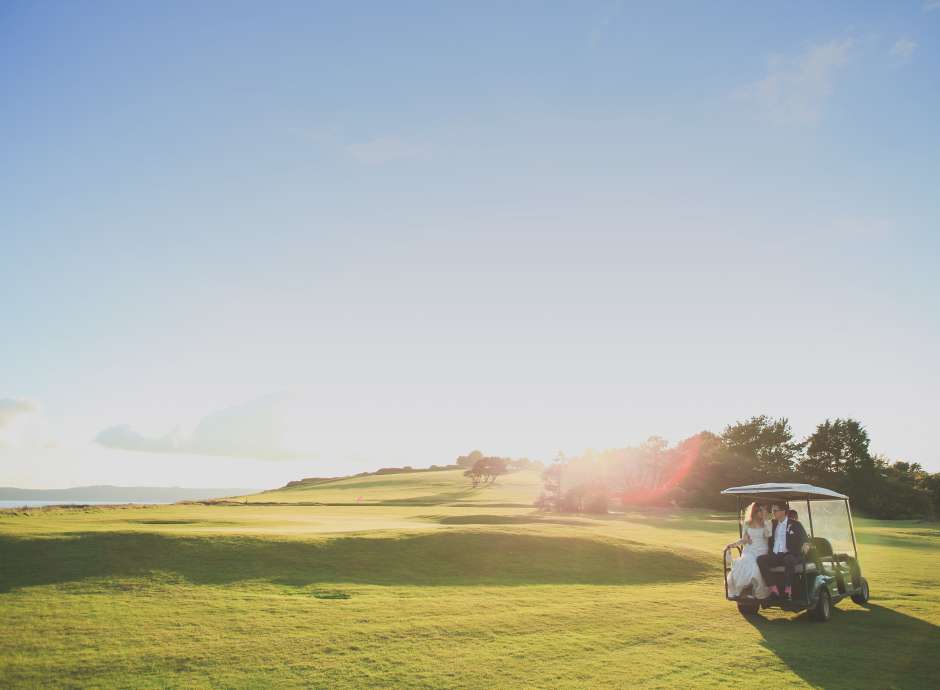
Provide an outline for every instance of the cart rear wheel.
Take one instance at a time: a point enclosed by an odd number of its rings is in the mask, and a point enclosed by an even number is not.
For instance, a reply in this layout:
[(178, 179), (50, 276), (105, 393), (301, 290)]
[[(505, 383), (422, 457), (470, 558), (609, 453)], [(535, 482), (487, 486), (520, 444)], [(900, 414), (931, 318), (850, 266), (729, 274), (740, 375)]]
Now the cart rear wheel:
[(815, 607), (812, 610), (812, 616), (816, 621), (825, 622), (830, 620), (832, 607), (830, 595), (827, 589), (823, 589), (820, 593)]
[(869, 585), (866, 578), (862, 577), (861, 579), (860, 586), (857, 592), (851, 596), (852, 601), (858, 604), (863, 604), (867, 602), (869, 598)]
[(749, 616), (755, 615), (758, 613), (760, 606), (759, 602), (742, 602), (738, 601), (737, 606), (739, 611), (742, 615)]

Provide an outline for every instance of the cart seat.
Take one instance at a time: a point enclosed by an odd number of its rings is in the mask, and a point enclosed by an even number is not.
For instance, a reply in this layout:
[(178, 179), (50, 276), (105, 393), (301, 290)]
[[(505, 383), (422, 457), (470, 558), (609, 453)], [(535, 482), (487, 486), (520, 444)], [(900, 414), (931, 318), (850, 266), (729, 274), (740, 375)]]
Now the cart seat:
[[(816, 572), (816, 564), (810, 561), (805, 564), (805, 568), (806, 572)], [(776, 566), (769, 569), (771, 573), (785, 573), (785, 566)], [(804, 573), (804, 563), (799, 563), (794, 566), (794, 573)]]
[(831, 543), (827, 539), (819, 537), (815, 537), (810, 541), (812, 549), (811, 553), (815, 559), (825, 559), (833, 557), (833, 549)]

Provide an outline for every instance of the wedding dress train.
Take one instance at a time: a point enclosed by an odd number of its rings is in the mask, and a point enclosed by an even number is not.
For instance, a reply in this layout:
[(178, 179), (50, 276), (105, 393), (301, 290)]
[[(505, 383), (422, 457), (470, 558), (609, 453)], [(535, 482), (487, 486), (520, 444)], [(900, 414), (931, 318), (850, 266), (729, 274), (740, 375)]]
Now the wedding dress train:
[(765, 523), (763, 527), (747, 527), (744, 534), (750, 537), (750, 543), (745, 543), (741, 556), (734, 564), (727, 577), (728, 585), (728, 595), (733, 596), (738, 596), (749, 586), (753, 586), (753, 595), (758, 599), (763, 599), (768, 597), (770, 593), (761, 575), (757, 562), (757, 557), (769, 552), (768, 543), (770, 532), (770, 525)]

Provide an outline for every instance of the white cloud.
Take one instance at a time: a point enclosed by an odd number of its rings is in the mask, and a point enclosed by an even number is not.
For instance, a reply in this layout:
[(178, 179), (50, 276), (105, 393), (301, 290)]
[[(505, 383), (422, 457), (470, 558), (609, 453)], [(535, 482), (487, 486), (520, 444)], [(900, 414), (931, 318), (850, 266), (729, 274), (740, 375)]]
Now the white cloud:
[(917, 43), (910, 39), (902, 37), (895, 42), (890, 51), (891, 55), (898, 57), (905, 61), (909, 60), (918, 46)]
[(398, 160), (417, 159), (428, 159), (428, 151), (421, 146), (398, 137), (384, 136), (378, 136), (362, 142), (347, 144), (344, 148), (345, 152), (359, 162), (370, 165), (378, 165)]
[(39, 404), (31, 400), (15, 398), (0, 398), (0, 447), (29, 448), (52, 447), (55, 443), (51, 427), (42, 414)]
[(774, 56), (770, 61), (767, 75), (762, 79), (744, 88), (739, 94), (743, 99), (756, 105), (766, 117), (777, 124), (814, 125), (820, 120), (832, 91), (837, 73), (848, 64), (855, 41), (849, 37), (811, 46), (796, 57)]
[(99, 433), (95, 440), (98, 444), (109, 448), (156, 453), (180, 453), (270, 459), (274, 460), (315, 457), (315, 453), (295, 451), (287, 442), (291, 424), (287, 395), (271, 395), (219, 411), (203, 418), (189, 437), (183, 437), (177, 429), (165, 436), (147, 436), (126, 425), (112, 426)]
[(7, 398), (0, 398), (0, 430), (11, 427), (16, 419), (25, 415), (38, 411), (38, 405), (31, 401), (23, 399)]
[(150, 437), (137, 432), (128, 425), (117, 425), (104, 430), (98, 434), (95, 440), (99, 444), (106, 447), (149, 452), (179, 452), (182, 445), (177, 433), (173, 432), (165, 436), (157, 437)]
[(924, 2), (923, 9), (925, 12), (929, 12), (940, 9), (940, 0), (927, 0)]

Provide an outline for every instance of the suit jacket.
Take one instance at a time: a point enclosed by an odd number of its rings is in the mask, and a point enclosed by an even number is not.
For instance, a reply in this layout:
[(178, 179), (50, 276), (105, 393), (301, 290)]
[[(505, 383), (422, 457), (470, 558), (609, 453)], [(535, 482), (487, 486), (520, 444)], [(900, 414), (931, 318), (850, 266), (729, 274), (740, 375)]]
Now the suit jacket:
[[(797, 521), (790, 519), (787, 521), (786, 534), (786, 551), (798, 557), (802, 555), (801, 551), (803, 544), (808, 541), (807, 535), (802, 525)], [(778, 522), (773, 519), (771, 534), (769, 541), (769, 553), (774, 553), (774, 544), (776, 536)]]

